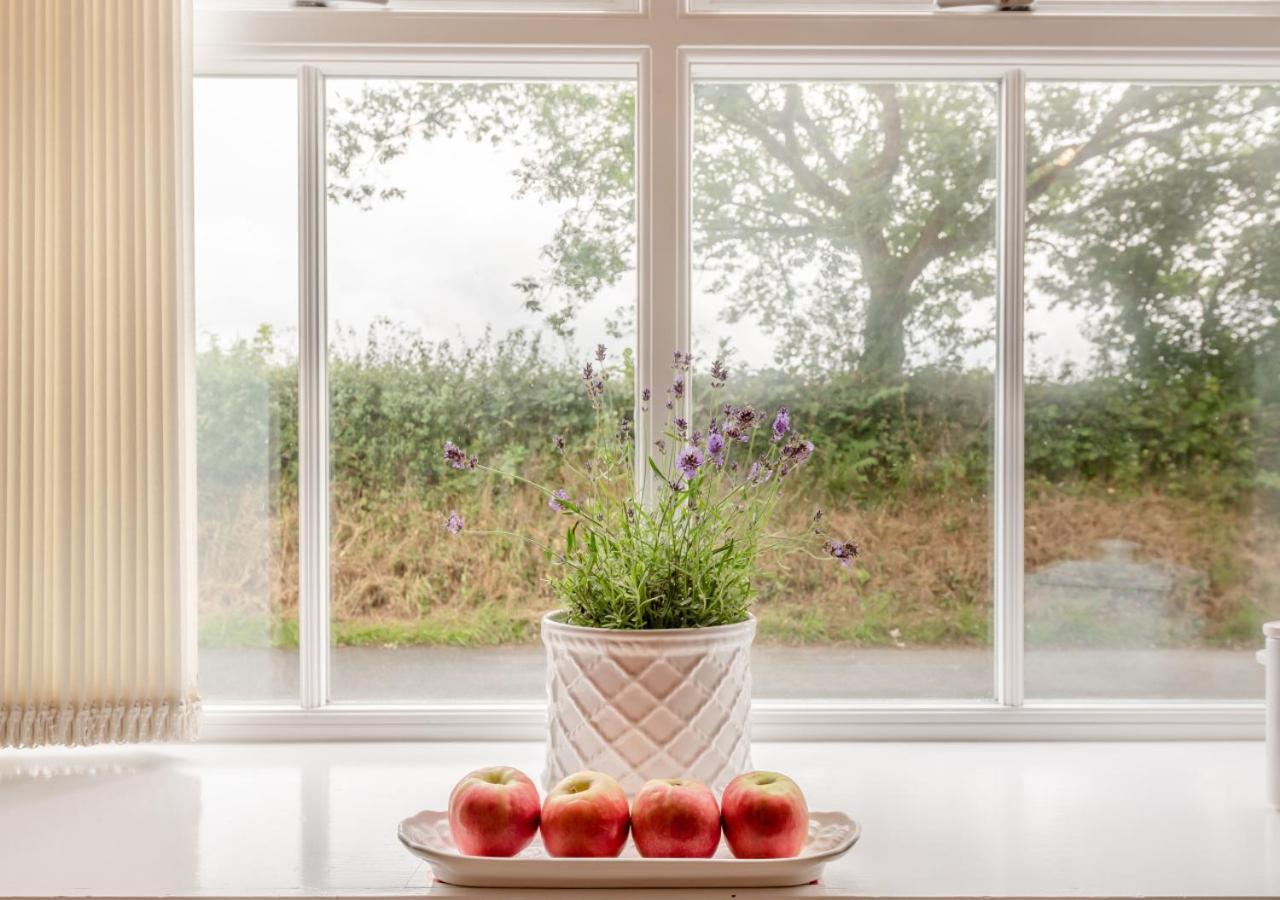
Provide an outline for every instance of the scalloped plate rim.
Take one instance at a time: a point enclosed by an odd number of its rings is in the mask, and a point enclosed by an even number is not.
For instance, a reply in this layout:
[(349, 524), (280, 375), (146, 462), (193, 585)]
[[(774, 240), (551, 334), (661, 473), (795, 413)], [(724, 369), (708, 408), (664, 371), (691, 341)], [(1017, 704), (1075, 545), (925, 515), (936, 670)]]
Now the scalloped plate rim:
[[(639, 887), (646, 886), (646, 877), (653, 886), (677, 884), (682, 875), (705, 887), (709, 878), (718, 886), (780, 886), (806, 883), (815, 879), (827, 863), (847, 853), (861, 838), (861, 825), (846, 813), (835, 811), (810, 811), (810, 821), (820, 827), (843, 825), (848, 830), (832, 848), (793, 857), (764, 859), (712, 858), (708, 859), (623, 857), (608, 858), (496, 857), (469, 856), (414, 842), (409, 829), (437, 824), (447, 819), (447, 813), (436, 810), (424, 810), (399, 822), (397, 836), (411, 854), (433, 865), (433, 874), (438, 880), (463, 886), (510, 886), (512, 879), (524, 873), (538, 878), (537, 887)], [(436, 871), (436, 864), (447, 872)], [(723, 881), (740, 877), (742, 881)]]

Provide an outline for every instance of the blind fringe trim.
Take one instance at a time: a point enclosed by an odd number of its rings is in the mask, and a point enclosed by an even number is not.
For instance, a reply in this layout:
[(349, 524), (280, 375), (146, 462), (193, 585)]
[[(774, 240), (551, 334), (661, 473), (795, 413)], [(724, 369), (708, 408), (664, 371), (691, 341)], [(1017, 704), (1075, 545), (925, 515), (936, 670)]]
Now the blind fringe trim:
[(180, 702), (93, 704), (77, 707), (70, 705), (56, 707), (51, 705), (8, 708), (0, 707), (0, 746), (29, 748), (52, 745), (85, 746), (106, 743), (192, 741), (197, 735), (202, 714), (202, 703), (197, 699)]

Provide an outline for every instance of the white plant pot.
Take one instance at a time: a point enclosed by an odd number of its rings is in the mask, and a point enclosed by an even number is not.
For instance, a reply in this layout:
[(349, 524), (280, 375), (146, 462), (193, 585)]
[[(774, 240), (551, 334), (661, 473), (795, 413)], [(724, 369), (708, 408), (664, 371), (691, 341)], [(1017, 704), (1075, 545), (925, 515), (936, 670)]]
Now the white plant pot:
[(754, 616), (738, 624), (705, 628), (632, 631), (582, 627), (563, 623), (563, 612), (551, 612), (542, 619), (542, 637), (547, 653), (549, 735), (543, 781), (547, 789), (569, 774), (585, 769), (601, 771), (617, 779), (630, 795), (650, 779), (682, 776), (697, 779), (719, 792), (735, 774), (751, 770), (749, 728), (751, 688), (750, 649), (756, 627)]

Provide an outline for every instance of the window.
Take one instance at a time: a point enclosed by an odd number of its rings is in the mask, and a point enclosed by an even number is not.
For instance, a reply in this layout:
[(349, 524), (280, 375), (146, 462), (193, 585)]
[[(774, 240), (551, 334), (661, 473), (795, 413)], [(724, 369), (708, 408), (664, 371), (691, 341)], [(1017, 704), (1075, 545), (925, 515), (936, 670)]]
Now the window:
[[(928, 727), (971, 736), (1003, 727), (1093, 736), (1095, 727), (1252, 734), (1263, 683), (1252, 656), (1261, 621), (1280, 616), (1280, 244), (1280, 79), (1274, 9), (1262, 2), (1119, 16), (1046, 2), (1046, 16), (956, 14), (945, 31), (922, 9), (857, 18), (854, 2), (816, 0), (782, 26), (767, 0), (591, 3), (593, 15), (550, 14), (517, 0), (462, 16), (433, 16), (430, 48), (405, 37), (406, 13), (309, 11), (301, 40), (292, 13), (208, 11), (197, 103), (203, 401), (242, 427), (201, 431), (203, 671), (211, 700), (304, 701), (344, 736), (378, 725), (414, 734), (535, 733), (543, 674), (535, 620), (550, 603), (535, 554), (501, 534), (487, 544), (441, 546), (447, 514), (501, 527), (539, 513), (529, 495), (493, 481), (442, 481), (438, 447), (452, 437), (499, 452), (505, 465), (555, 473), (548, 429), (578, 408), (572, 369), (603, 342), (627, 387), (661, 384), (674, 351), (694, 352), (693, 414), (708, 418), (725, 400), (786, 407), (821, 445), (803, 501), (860, 538), (866, 554), (848, 573), (771, 568), (761, 575), (755, 690), (763, 733), (796, 737)], [(238, 401), (210, 374), (237, 347), (254, 363)], [(220, 558), (253, 558), (256, 575), (230, 590), (218, 585)], [(252, 502), (233, 516), (228, 481), (237, 441), (251, 451), (233, 477)], [(697, 378), (718, 358), (732, 373), (723, 398)], [(328, 432), (298, 431), (296, 409), (326, 411)], [(232, 139), (250, 127), (274, 135), (268, 151)], [(1054, 50), (1100, 33), (1118, 49)], [(656, 411), (636, 408), (637, 434), (652, 433)], [(328, 522), (299, 510), (327, 503)], [(329, 577), (308, 582), (308, 558)]]
[(197, 415), (200, 679), (202, 695), (211, 702), (294, 701), (298, 697), (297, 566), (297, 169), (296, 83), (290, 78), (201, 78), (196, 83), (194, 105), (197, 333)]
[(1280, 92), (1272, 85), (1034, 82), (1028, 86), (1028, 254), (1026, 454), (1026, 600), (1028, 692), (1043, 697), (1256, 698), (1258, 674), (1240, 649), (1255, 642), (1262, 623), (1280, 613), (1278, 469), (1280, 454), (1280, 218)]
[(995, 244), (997, 84), (969, 82), (698, 82), (694, 87), (692, 337), (698, 363), (722, 358), (731, 373), (724, 390), (698, 386), (696, 424), (715, 416), (722, 401), (788, 408), (793, 425), (815, 441), (819, 452), (805, 477), (788, 485), (800, 531), (819, 508), (833, 533), (857, 535), (864, 552), (855, 569), (774, 563), (759, 578), (757, 669), (777, 669), (760, 677), (760, 696), (803, 696), (818, 684), (833, 696), (989, 699), (993, 693), (991, 590), (991, 446), (996, 318)]
[[(590, 402), (577, 387), (582, 364), (604, 342), (619, 373), (634, 365), (635, 320), (634, 83), (627, 81), (493, 82), (402, 79), (335, 79), (328, 81), (328, 269), (331, 490), (332, 697), (337, 701), (504, 701), (539, 698), (542, 688), (539, 618), (555, 604), (544, 582), (543, 551), (517, 536), (529, 533), (545, 545), (558, 539), (559, 525), (539, 492), (498, 477), (460, 477), (441, 460), (446, 439), (483, 453), (486, 464), (548, 484), (569, 477), (552, 440), (560, 430), (591, 420)], [(456, 539), (444, 527), (454, 511), (471, 525)], [(615, 387), (629, 398), (630, 384)]]

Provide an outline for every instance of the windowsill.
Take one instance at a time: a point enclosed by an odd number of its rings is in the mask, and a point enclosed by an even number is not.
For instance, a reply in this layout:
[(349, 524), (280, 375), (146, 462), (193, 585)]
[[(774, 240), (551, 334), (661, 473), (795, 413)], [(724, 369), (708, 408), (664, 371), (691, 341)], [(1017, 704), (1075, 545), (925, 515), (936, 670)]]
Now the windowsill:
[[(1280, 894), (1280, 815), (1263, 802), (1263, 744), (1254, 742), (1082, 743), (831, 743), (756, 744), (755, 764), (790, 772), (805, 786), (815, 808), (844, 808), (863, 823), (863, 838), (850, 854), (828, 868), (823, 883), (767, 895), (810, 897), (1005, 897), (1272, 896)], [(471, 896), (488, 893), (432, 884), (429, 868), (404, 851), (393, 836), (397, 820), (422, 808), (442, 806), (455, 779), (473, 765), (507, 761), (533, 773), (540, 769), (541, 747), (538, 743), (313, 743), (305, 744), (210, 744), (182, 747), (15, 751), (0, 755), (0, 896)], [(700, 896), (745, 897), (752, 891), (700, 892)]]

